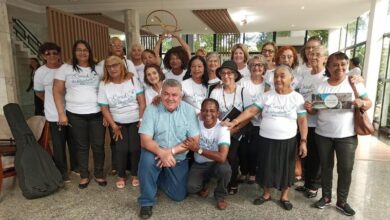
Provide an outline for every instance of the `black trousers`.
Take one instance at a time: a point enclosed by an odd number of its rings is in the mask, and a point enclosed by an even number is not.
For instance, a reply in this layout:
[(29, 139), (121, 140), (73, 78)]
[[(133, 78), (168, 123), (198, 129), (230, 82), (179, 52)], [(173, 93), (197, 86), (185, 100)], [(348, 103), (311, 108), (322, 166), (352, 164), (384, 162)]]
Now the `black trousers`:
[[(126, 171), (128, 162), (130, 162), (130, 171), (132, 176), (137, 176), (138, 170), (138, 165), (140, 157), (140, 137), (138, 133), (138, 128), (137, 126), (138, 122), (125, 124), (117, 123), (116, 121), (117, 126), (121, 126), (121, 132), (124, 139), (118, 139), (115, 143), (115, 152), (113, 152), (115, 156), (116, 161), (115, 162), (117, 169), (119, 177), (126, 178)], [(112, 134), (112, 129), (111, 132)]]
[(354, 136), (342, 138), (332, 138), (326, 137), (316, 134), (315, 138), (318, 145), (318, 150), (320, 158), (321, 164), (321, 170), (322, 174), (321, 178), (322, 192), (322, 197), (326, 197), (330, 199), (332, 196), (332, 183), (333, 175), (334, 159), (334, 155), (336, 152), (337, 162), (337, 171), (338, 175), (337, 186), (337, 201), (342, 204), (348, 201), (347, 200), (352, 179), (352, 173), (358, 140), (356, 135)]
[(231, 139), (231, 144), (229, 148), (228, 156), (227, 156), (229, 163), (231, 167), (232, 173), (230, 180), (229, 186), (232, 187), (237, 187), (238, 185), (237, 180), (239, 164), (239, 160), (238, 151), (240, 144), (240, 142), (234, 138), (232, 136)]
[(304, 168), (303, 170), (305, 179), (305, 183), (304, 185), (307, 189), (314, 190), (318, 190), (319, 187), (320, 189), (321, 180), (320, 159), (318, 149), (318, 145), (316, 144), (315, 137), (315, 127), (309, 127), (308, 129), (307, 144), (307, 156), (304, 158), (302, 160)]
[(89, 161), (89, 150), (91, 145), (93, 154), (94, 164), (94, 176), (97, 178), (103, 178), (105, 174), (103, 174), (105, 154), (104, 149), (104, 145), (105, 129), (103, 125), (103, 118), (101, 112), (90, 114), (75, 114), (67, 111), (67, 115), (69, 122), (71, 125), (70, 130), (78, 150), (78, 159), (80, 174), (81, 178), (89, 178), (89, 173), (88, 169)]
[(66, 145), (68, 145), (70, 164), (70, 170), (78, 170), (77, 153), (77, 148), (73, 140), (68, 126), (60, 126), (55, 122), (49, 122), (50, 126), (50, 131), (53, 148), (53, 158), (56, 165), (59, 170), (63, 176), (67, 175), (68, 168), (67, 164), (66, 155)]
[(251, 131), (249, 135), (241, 139), (240, 143), (239, 152), (239, 160), (240, 170), (242, 175), (246, 175), (255, 176), (256, 174), (257, 159), (258, 157), (259, 140), (260, 136), (259, 135), (259, 126), (253, 126)]

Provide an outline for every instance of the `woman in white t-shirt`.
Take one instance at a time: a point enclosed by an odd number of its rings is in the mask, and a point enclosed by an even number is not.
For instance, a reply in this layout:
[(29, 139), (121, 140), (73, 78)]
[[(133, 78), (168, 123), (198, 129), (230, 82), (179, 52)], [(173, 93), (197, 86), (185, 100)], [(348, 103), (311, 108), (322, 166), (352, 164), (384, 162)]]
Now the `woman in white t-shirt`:
[(273, 73), (276, 67), (275, 60), (275, 56), (277, 52), (278, 48), (275, 42), (266, 42), (262, 47), (261, 54), (266, 57), (267, 63), (267, 70), (264, 75), (264, 78), (265, 80), (269, 78), (271, 76), (269, 76), (271, 73), (273, 78)]
[(161, 95), (161, 91), (163, 82), (165, 78), (165, 76), (162, 71), (159, 65), (155, 64), (146, 64), (145, 68), (144, 69), (144, 80), (146, 87), (145, 86), (145, 91), (146, 105), (150, 105), (156, 97)]
[[(337, 200), (336, 207), (346, 215), (351, 216), (356, 213), (347, 202), (348, 195), (351, 181), (356, 149), (358, 144), (357, 136), (354, 127), (354, 112), (353, 108), (358, 108), (365, 112), (370, 108), (372, 104), (368, 97), (364, 87), (362, 83), (354, 83), (357, 91), (358, 99), (355, 96), (347, 75), (348, 65), (348, 56), (341, 52), (337, 52), (330, 55), (326, 64), (326, 75), (330, 78), (318, 86), (316, 93), (322, 96), (326, 95), (337, 99), (337, 94), (348, 97), (349, 101), (353, 103), (352, 108), (346, 109), (339, 108), (337, 109), (331, 109), (338, 106), (340, 102), (331, 102), (326, 99), (323, 101), (331, 108), (318, 110), (310, 102), (306, 102), (305, 106), (309, 113), (313, 113), (317, 112), (317, 126), (315, 130), (315, 140), (318, 146), (318, 152), (320, 157), (321, 167), (321, 174), (322, 198), (313, 205), (321, 209), (330, 204), (332, 197), (332, 186), (334, 159), (334, 155), (336, 152), (338, 177), (337, 184)], [(349, 106), (347, 101), (345, 106)], [(337, 104), (335, 107), (333, 103)]]
[(197, 114), (199, 114), (203, 100), (207, 98), (207, 89), (208, 81), (207, 66), (206, 62), (203, 57), (199, 56), (193, 56), (189, 62), (189, 69), (183, 79), (182, 85), (183, 91), (183, 100), (192, 106), (193, 106)]
[(260, 133), (259, 154), (256, 181), (263, 189), (263, 195), (254, 201), (254, 205), (260, 205), (271, 200), (270, 188), (276, 188), (282, 191), (280, 198), (280, 202), (283, 208), (287, 210), (291, 210), (293, 206), (289, 200), (288, 193), (290, 188), (294, 183), (295, 156), (297, 144), (296, 136), (297, 132), (297, 124), (301, 135), (299, 147), (299, 153), (301, 157), (305, 157), (307, 152), (306, 146), (307, 126), (306, 111), (304, 108), (304, 100), (302, 96), (291, 88), (293, 77), (291, 68), (285, 65), (281, 65), (275, 69), (275, 89), (264, 94), (253, 106), (248, 108), (235, 119), (231, 122), (224, 123), (232, 129), (239, 127), (247, 120), (250, 119), (260, 112), (262, 116)]
[[(306, 158), (304, 158), (304, 164), (303, 175), (305, 178), (304, 182), (304, 186), (299, 186), (295, 189), (304, 193), (307, 198), (313, 198), (317, 196), (317, 192), (320, 187), (320, 180), (321, 176), (320, 169), (320, 161), (318, 151), (318, 146), (315, 141), (315, 129), (317, 125), (317, 116), (309, 113), (308, 116), (308, 132), (307, 141), (308, 154)], [(312, 49), (308, 56), (308, 59), (312, 68), (302, 73), (302, 79), (298, 87), (299, 93), (304, 97), (305, 101), (312, 101), (312, 94), (315, 93), (319, 85), (328, 78), (325, 75), (325, 64), (328, 54), (327, 48), (324, 46), (319, 46)]]
[(230, 59), (236, 63), (238, 70), (241, 74), (243, 78), (249, 78), (250, 76), (250, 72), (248, 68), (247, 69), (247, 64), (246, 64), (249, 58), (249, 54), (247, 46), (243, 44), (239, 43), (234, 45), (231, 50), (231, 54)]
[(142, 60), (142, 52), (144, 51), (144, 47), (140, 44), (138, 43), (134, 43), (136, 44), (132, 44), (130, 50), (130, 58), (134, 65), (135, 69), (136, 69), (139, 80), (142, 86), (144, 85), (144, 69), (145, 65)]
[[(257, 162), (257, 157), (259, 138), (259, 133), (261, 118), (259, 113), (248, 123), (252, 124), (250, 132), (244, 136), (241, 140), (239, 149), (240, 161), (240, 167), (241, 175), (238, 180), (241, 182), (247, 181), (248, 184), (252, 184), (255, 183), (255, 179)], [(250, 78), (244, 78), (239, 81), (239, 83), (244, 89), (243, 95), (245, 96), (244, 103), (244, 107), (247, 108), (253, 105), (260, 97), (264, 92), (264, 83), (263, 76), (267, 69), (267, 63), (266, 58), (262, 55), (254, 55), (248, 62), (248, 67), (250, 70), (251, 74)]]
[[(243, 87), (236, 83), (242, 78), (240, 73), (237, 69), (237, 65), (232, 61), (225, 61), (222, 66), (217, 69), (217, 77), (220, 78), (223, 84), (215, 88), (211, 93), (210, 98), (217, 100), (220, 106), (220, 119), (224, 119), (224, 118), (234, 107), (240, 111), (244, 111), (243, 100)], [(231, 131), (231, 144), (228, 155), (228, 160), (232, 168), (232, 174), (228, 188), (228, 193), (232, 195), (236, 194), (238, 190), (238, 182), (237, 182), (239, 162), (238, 154), (239, 142), (239, 138), (235, 134), (239, 132), (239, 128)]]
[(207, 56), (206, 60), (208, 68), (208, 77), (209, 79), (208, 84), (211, 85), (219, 84), (221, 82), (219, 78), (217, 77), (216, 72), (217, 68), (219, 68), (221, 64), (220, 61), (220, 55), (216, 52), (210, 52), (212, 53), (208, 53)]
[(143, 88), (135, 78), (133, 74), (128, 72), (120, 58), (115, 56), (110, 56), (105, 60), (104, 69), (104, 75), (99, 87), (98, 102), (101, 107), (103, 115), (110, 127), (112, 136), (115, 141), (115, 151), (117, 163), (118, 178), (116, 184), (117, 188), (124, 188), (126, 179), (126, 168), (129, 161), (131, 165), (131, 184), (138, 187), (139, 183), (137, 175), (138, 171), (138, 165), (140, 154), (140, 138), (138, 134), (138, 130), (139, 124), (142, 120), (143, 113), (145, 109), (145, 98)]
[[(62, 126), (58, 124), (58, 115), (53, 96), (53, 83), (56, 71), (59, 69), (62, 64), (61, 59), (61, 49), (57, 44), (50, 42), (46, 42), (40, 46), (39, 50), (41, 55), (46, 62), (35, 72), (34, 83), (34, 90), (38, 96), (44, 100), (44, 107), (45, 117), (50, 125), (50, 133), (53, 149), (53, 158), (57, 168), (58, 168), (62, 175), (62, 177), (65, 182), (69, 182), (68, 169), (66, 155), (66, 144), (68, 144), (70, 161), (70, 168), (73, 172), (77, 170), (77, 150), (73, 144), (70, 132), (67, 126)], [(64, 105), (61, 110), (64, 111), (65, 107)]]
[[(104, 148), (104, 143), (105, 129), (103, 125), (103, 117), (97, 102), (98, 88), (102, 73), (98, 71), (95, 65), (91, 48), (87, 41), (79, 40), (74, 43), (72, 50), (72, 64), (65, 64), (60, 67), (56, 73), (53, 88), (53, 94), (55, 103), (59, 118), (59, 125), (64, 126), (69, 126), (74, 140), (78, 150), (78, 161), (81, 179), (79, 185), (80, 190), (86, 188), (90, 182), (90, 178), (88, 169), (89, 153), (90, 145), (94, 156), (94, 171), (95, 181), (101, 186), (106, 186), (107, 182), (104, 175), (104, 159), (105, 155)], [(64, 104), (63, 99), (65, 95), (65, 112), (63, 108)]]

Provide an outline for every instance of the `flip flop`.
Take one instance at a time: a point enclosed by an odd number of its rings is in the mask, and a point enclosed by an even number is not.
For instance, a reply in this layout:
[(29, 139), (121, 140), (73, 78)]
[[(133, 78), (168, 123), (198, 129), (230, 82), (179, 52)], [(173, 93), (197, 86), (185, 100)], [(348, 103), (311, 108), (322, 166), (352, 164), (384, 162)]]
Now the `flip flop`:
[(133, 187), (135, 187), (139, 186), (139, 181), (138, 177), (134, 176), (132, 176), (132, 178), (131, 183)]
[(123, 178), (119, 178), (116, 182), (116, 186), (118, 189), (122, 189), (126, 187), (125, 186), (126, 184), (124, 179)]

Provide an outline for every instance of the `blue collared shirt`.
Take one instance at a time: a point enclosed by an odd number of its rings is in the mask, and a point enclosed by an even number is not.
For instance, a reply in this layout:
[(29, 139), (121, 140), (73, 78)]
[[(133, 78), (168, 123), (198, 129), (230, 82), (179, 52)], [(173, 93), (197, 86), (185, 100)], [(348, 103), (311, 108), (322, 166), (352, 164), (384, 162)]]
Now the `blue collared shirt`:
[[(178, 107), (172, 112), (167, 111), (161, 102), (158, 106), (152, 105), (147, 106), (143, 116), (143, 120), (141, 124), (139, 131), (140, 134), (144, 134), (150, 136), (163, 148), (171, 148), (182, 142), (186, 139), (190, 137), (198, 136), (200, 132), (197, 116), (193, 107), (185, 102), (181, 101)], [(175, 160), (184, 160), (187, 152), (183, 152), (183, 153), (175, 155)]]

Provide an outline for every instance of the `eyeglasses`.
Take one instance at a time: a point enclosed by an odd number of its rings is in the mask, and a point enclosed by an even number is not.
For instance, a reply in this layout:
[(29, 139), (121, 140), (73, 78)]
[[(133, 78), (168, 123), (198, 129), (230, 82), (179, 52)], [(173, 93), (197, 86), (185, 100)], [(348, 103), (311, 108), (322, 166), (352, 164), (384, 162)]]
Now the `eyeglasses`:
[(55, 51), (49, 52), (50, 51), (46, 51), (44, 54), (44, 56), (51, 56), (49, 55), (55, 56), (59, 55), (59, 53)]
[(283, 59), (289, 59), (289, 60), (293, 58), (293, 57), (294, 56), (290, 55), (285, 56), (287, 55), (281, 55), (280, 58)]
[(223, 76), (231, 76), (235, 74), (231, 71), (222, 71), (220, 74), (221, 78)]
[(256, 64), (251, 64), (250, 66), (251, 68), (260, 67), (258, 68), (264, 67), (264, 65), (259, 63), (254, 63)]
[(264, 54), (268, 52), (268, 53), (273, 54), (275, 51), (274, 50), (264, 49), (263, 48), (262, 53), (264, 53)]
[(106, 68), (108, 71), (112, 69), (118, 69), (120, 67), (120, 63), (116, 63), (111, 65), (106, 65)]
[(111, 44), (110, 46), (113, 48), (122, 48), (122, 45), (120, 44)]
[(89, 53), (89, 50), (87, 49), (83, 49), (77, 48), (76, 51), (78, 53)]
[(309, 47), (311, 46), (307, 46), (306, 45), (305, 50), (312, 50), (316, 48), (315, 46)]

